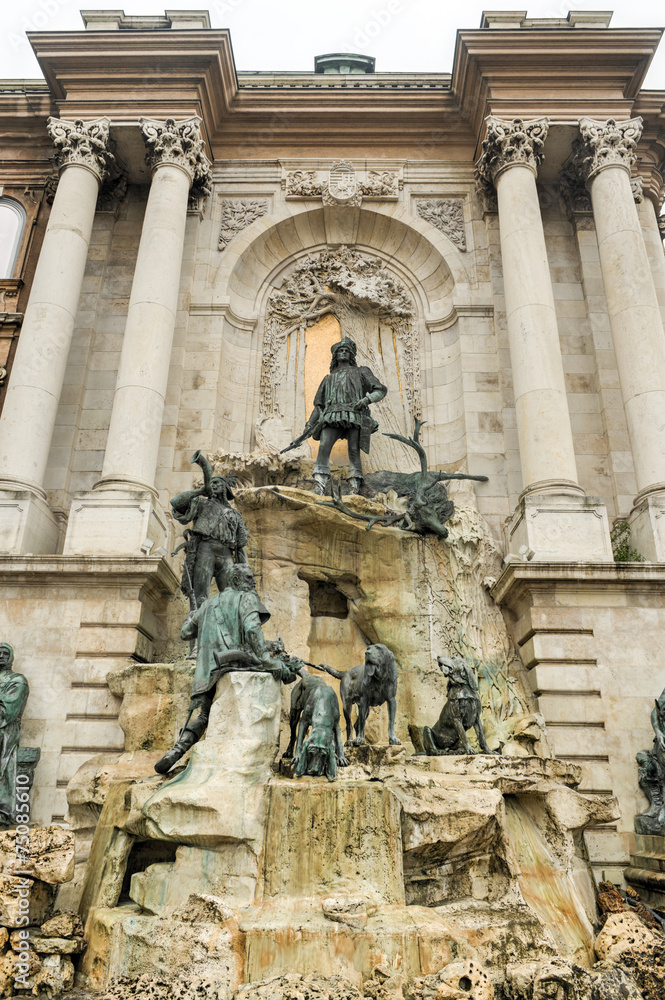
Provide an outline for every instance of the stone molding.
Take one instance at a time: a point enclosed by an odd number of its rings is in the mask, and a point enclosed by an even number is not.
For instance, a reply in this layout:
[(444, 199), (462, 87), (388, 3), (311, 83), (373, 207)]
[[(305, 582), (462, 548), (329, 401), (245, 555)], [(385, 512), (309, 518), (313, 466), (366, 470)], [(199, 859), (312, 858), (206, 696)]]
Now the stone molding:
[(163, 121), (147, 118), (140, 118), (141, 131), (148, 150), (146, 161), (152, 172), (165, 163), (180, 167), (188, 174), (192, 190), (208, 195), (211, 189), (210, 174), (210, 162), (205, 153), (205, 145), (200, 133), (201, 120), (197, 115), (188, 119), (178, 120), (169, 117)]
[(464, 224), (463, 202), (455, 199), (417, 199), (416, 204), (416, 210), (419, 216), (431, 224), (450, 239), (458, 249), (465, 252), (467, 248)]
[(609, 166), (621, 166), (629, 172), (636, 160), (636, 148), (642, 132), (642, 118), (638, 117), (619, 122), (612, 118), (605, 120), (597, 120), (586, 117), (581, 117), (579, 123), (582, 142), (576, 153), (575, 158), (584, 179), (587, 185), (599, 171)]
[(222, 220), (218, 243), (218, 249), (223, 252), (234, 238), (238, 234), (259, 218), (266, 214), (268, 210), (268, 203), (267, 199), (224, 198), (221, 203), (222, 207)]
[(80, 119), (70, 120), (49, 117), (47, 121), (47, 131), (56, 148), (56, 163), (60, 171), (71, 165), (80, 165), (92, 171), (97, 177), (101, 185), (115, 160), (109, 148), (109, 137), (110, 119), (102, 118), (85, 122)]
[(544, 157), (543, 147), (549, 128), (549, 120), (544, 117), (525, 121), (519, 118), (504, 120), (489, 115), (486, 120), (487, 136), (482, 145), (482, 153), (476, 165), (476, 177), (482, 194), (495, 186), (498, 175), (504, 170), (516, 165), (529, 167), (536, 175)]

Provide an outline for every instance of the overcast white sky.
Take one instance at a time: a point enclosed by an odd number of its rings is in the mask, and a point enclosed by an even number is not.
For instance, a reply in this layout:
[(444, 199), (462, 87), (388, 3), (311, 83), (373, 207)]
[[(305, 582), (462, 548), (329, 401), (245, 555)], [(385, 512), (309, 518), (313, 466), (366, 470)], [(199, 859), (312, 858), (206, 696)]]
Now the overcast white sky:
[[(199, 0), (171, 0), (174, 9), (209, 9), (212, 26), (229, 28), (238, 70), (313, 70), (313, 56), (332, 51), (354, 51), (376, 56), (376, 71), (451, 71), (456, 29), (479, 27), (482, 10), (511, 9), (511, 4), (453, 3), (448, 0), (300, 0), (213, 0), (208, 4)], [(35, 78), (41, 75), (24, 33), (29, 30), (62, 30), (83, 29), (79, 9), (107, 9), (115, 6), (111, 0), (20, 0), (0, 2), (0, 78)], [(665, 7), (661, 0), (619, 0), (613, 5), (592, 0), (549, 0), (528, 5), (528, 17), (565, 17), (569, 10), (614, 10), (612, 27), (665, 26)], [(646, 79), (646, 87), (665, 90), (665, 38)], [(163, 14), (165, 1), (133, 0), (124, 7), (126, 14)]]

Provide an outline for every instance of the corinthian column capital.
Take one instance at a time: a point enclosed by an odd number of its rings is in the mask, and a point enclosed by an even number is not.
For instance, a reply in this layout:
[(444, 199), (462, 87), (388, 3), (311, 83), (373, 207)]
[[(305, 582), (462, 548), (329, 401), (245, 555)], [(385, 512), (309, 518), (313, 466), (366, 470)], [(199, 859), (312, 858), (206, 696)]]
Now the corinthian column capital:
[(476, 175), (481, 183), (494, 185), (498, 174), (510, 167), (516, 165), (527, 166), (536, 174), (544, 156), (543, 149), (549, 126), (548, 118), (542, 118), (525, 121), (521, 119), (505, 120), (490, 116), (486, 119), (487, 129), (487, 136), (482, 145), (482, 153), (476, 165)]
[(142, 134), (148, 150), (146, 160), (152, 171), (164, 164), (178, 166), (188, 174), (191, 186), (199, 193), (209, 193), (210, 185), (209, 177), (210, 163), (205, 153), (205, 146), (200, 134), (201, 119), (195, 116), (188, 119), (177, 121), (171, 117), (161, 121), (145, 118), (140, 119)]
[(87, 168), (93, 172), (101, 183), (104, 179), (110, 167), (114, 162), (114, 158), (109, 149), (109, 135), (110, 119), (102, 118), (85, 122), (79, 119), (73, 121), (50, 117), (47, 121), (47, 131), (56, 148), (56, 162), (60, 171), (69, 165), (79, 165)]
[(636, 148), (642, 133), (642, 118), (638, 117), (628, 120), (619, 122), (611, 118), (604, 121), (584, 117), (580, 119), (579, 125), (582, 144), (576, 155), (578, 165), (587, 184), (601, 170), (609, 166), (622, 166), (629, 172), (636, 159)]

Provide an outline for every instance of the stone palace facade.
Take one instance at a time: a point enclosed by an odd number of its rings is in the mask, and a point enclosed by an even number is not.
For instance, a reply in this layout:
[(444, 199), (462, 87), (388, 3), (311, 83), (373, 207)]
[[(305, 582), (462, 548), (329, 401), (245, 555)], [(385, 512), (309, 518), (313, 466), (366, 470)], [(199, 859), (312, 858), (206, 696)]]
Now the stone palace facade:
[[(562, 20), (528, 20), (521, 12), (484, 15), (480, 29), (458, 31), (452, 74), (381, 73), (364, 57), (326, 58), (313, 73), (237, 73), (228, 31), (210, 28), (207, 15), (190, 11), (142, 18), (86, 11), (84, 31), (30, 34), (44, 79), (0, 83), (0, 266), (0, 577), (0, 639), (11, 642), (31, 688), (21, 742), (42, 749), (35, 780), (33, 820), (66, 823), (68, 781), (90, 757), (123, 751), (118, 699), (105, 682), (109, 671), (165, 658), (180, 567), (168, 498), (192, 485), (191, 453), (269, 453), (299, 434), (340, 325), (329, 317), (290, 324), (286, 277), (323, 284), (316, 261), (345, 271), (347, 284), (378, 307), (365, 333), (386, 373), (389, 392), (381, 420), (389, 430), (408, 435), (420, 417), (430, 467), (489, 477), (475, 486), (477, 504), (504, 556), (502, 573), (486, 583), (510, 628), (555, 755), (582, 766), (582, 792), (617, 795), (622, 817), (585, 834), (594, 870), (618, 881), (629, 859), (634, 814), (645, 810), (634, 755), (652, 742), (649, 713), (665, 682), (665, 263), (658, 217), (664, 194), (665, 93), (642, 89), (661, 31), (613, 28), (607, 14), (572, 12)], [(630, 524), (630, 545), (645, 561), (614, 561), (609, 531), (616, 521)], [(370, 471), (408, 461), (383, 440), (370, 456)], [(375, 273), (389, 274), (402, 306), (375, 301)]]

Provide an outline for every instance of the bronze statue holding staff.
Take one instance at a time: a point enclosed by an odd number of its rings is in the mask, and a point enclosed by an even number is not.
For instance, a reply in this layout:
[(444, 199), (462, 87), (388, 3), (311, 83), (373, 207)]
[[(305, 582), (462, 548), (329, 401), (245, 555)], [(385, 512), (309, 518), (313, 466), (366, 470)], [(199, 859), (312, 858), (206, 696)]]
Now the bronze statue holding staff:
[(282, 453), (297, 447), (310, 437), (321, 442), (313, 474), (316, 492), (323, 496), (330, 477), (330, 453), (335, 442), (345, 438), (347, 442), (350, 470), (349, 482), (354, 492), (358, 492), (363, 480), (361, 452), (369, 453), (371, 436), (378, 428), (378, 424), (370, 415), (369, 406), (385, 397), (387, 389), (376, 377), (368, 367), (358, 366), (356, 360), (357, 348), (355, 342), (346, 336), (331, 347), (332, 359), (329, 374), (324, 377), (315, 395), (314, 408), (301, 435), (292, 442)]

